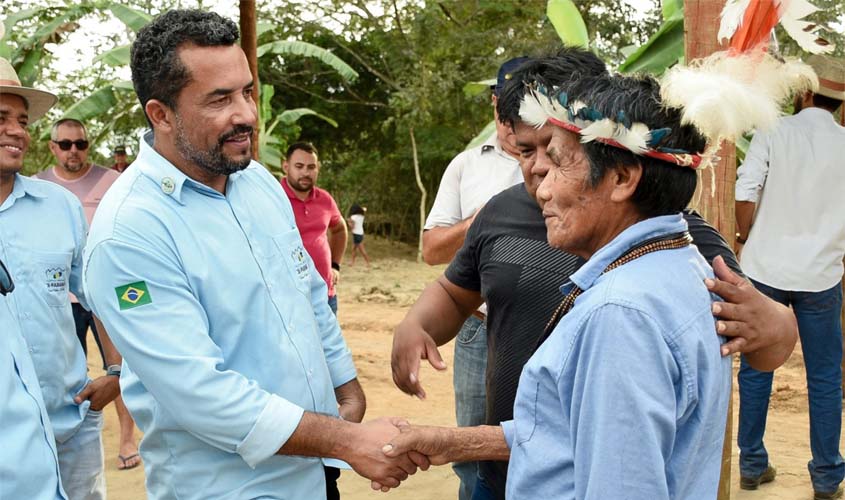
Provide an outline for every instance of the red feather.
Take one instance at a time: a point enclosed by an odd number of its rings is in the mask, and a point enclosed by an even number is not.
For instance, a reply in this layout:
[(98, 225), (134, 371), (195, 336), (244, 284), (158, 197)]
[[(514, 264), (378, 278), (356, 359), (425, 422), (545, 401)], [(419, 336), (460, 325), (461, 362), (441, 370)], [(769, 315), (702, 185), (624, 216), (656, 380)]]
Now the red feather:
[(758, 46), (767, 48), (771, 32), (780, 19), (782, 11), (782, 2), (778, 0), (751, 0), (743, 17), (743, 22), (731, 39), (730, 48), (733, 53), (745, 53)]

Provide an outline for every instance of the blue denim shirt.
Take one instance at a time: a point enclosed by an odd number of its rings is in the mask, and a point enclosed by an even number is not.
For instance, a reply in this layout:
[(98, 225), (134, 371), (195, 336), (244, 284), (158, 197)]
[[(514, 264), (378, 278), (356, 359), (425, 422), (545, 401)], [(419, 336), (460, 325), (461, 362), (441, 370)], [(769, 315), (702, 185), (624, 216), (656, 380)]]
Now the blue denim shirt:
[(89, 381), (85, 356), (76, 334), (68, 292), (73, 292), (85, 307), (85, 298), (82, 288), (82, 255), (87, 227), (81, 203), (72, 193), (54, 183), (16, 175), (12, 192), (0, 207), (0, 253), (16, 284), (16, 290), (5, 298), (19, 324), (33, 362), (54, 433), (58, 442), (64, 442), (76, 433), (90, 406), (88, 400), (78, 406), (72, 399)]
[(67, 498), (60, 484), (57, 454), (54, 437), (34, 366), (9, 301), (13, 294), (5, 296), (0, 295), (0, 382), (0, 448), (0, 499), (54, 500)]
[(520, 379), (513, 420), (502, 424), (511, 452), (507, 488), (507, 498), (581, 499), (707, 499), (716, 497), (730, 386), (730, 357), (722, 358), (711, 309), (711, 298), (702, 281), (713, 273), (694, 246), (648, 254), (605, 274), (600, 274), (608, 265), (632, 247), (648, 239), (685, 230), (687, 225), (680, 215), (652, 218), (631, 226), (592, 256), (561, 290), (565, 295), (575, 284), (585, 291), (524, 368)]
[(136, 162), (115, 182), (103, 199), (94, 218), (85, 255), (85, 285), (92, 308), (104, 322), (124, 360), (121, 382), (124, 400), (145, 435), (140, 446), (146, 468), (147, 491), (150, 498), (208, 499), (213, 498), (311, 498), (315, 492), (325, 492), (323, 462), (317, 458), (274, 455), (298, 426), (304, 410), (334, 415), (339, 414), (333, 389), (357, 377), (352, 358), (326, 300), (327, 288), (303, 248), (289, 201), (273, 176), (257, 162), (228, 178), (225, 195), (190, 179), (143, 141)]

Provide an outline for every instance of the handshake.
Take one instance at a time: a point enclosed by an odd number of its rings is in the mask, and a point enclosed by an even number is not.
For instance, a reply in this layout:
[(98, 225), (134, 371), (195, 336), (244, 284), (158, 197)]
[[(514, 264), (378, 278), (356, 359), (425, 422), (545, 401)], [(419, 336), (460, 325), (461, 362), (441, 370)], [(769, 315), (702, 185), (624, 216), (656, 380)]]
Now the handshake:
[(388, 491), (399, 486), (401, 482), (421, 468), (424, 472), (431, 465), (440, 465), (457, 460), (451, 456), (454, 442), (450, 442), (450, 433), (456, 429), (422, 426), (412, 426), (404, 419), (397, 417), (385, 417), (357, 425), (354, 442), (349, 444), (349, 450), (341, 456), (358, 474), (369, 479), (374, 490)]

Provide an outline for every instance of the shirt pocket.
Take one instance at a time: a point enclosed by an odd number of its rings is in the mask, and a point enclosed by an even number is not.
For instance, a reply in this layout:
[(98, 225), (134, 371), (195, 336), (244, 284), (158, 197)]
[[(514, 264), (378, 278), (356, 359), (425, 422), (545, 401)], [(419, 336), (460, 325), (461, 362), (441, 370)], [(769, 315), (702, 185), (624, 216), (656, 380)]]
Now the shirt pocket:
[(517, 401), (515, 407), (514, 417), (515, 431), (515, 444), (520, 445), (530, 441), (536, 429), (537, 409), (537, 404), (540, 387), (540, 381), (532, 381), (524, 390), (517, 394)]
[(71, 270), (72, 252), (40, 252), (30, 251), (31, 262), (34, 266), (32, 270), (33, 288), (37, 296), (42, 297), (48, 306), (61, 308), (69, 305), (69, 283)]
[(303, 294), (308, 294), (310, 291), (311, 267), (309, 261), (309, 257), (304, 247), (298, 229), (293, 229), (289, 231), (272, 238), (275, 245), (279, 252), (283, 264), (287, 269), (294, 286)]

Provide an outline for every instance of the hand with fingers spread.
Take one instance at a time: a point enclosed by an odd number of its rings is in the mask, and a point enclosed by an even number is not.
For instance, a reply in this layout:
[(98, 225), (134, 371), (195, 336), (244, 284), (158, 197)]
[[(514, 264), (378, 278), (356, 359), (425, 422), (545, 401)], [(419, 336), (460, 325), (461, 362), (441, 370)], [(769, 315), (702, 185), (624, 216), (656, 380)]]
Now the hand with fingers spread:
[(446, 365), (439, 352), (435, 342), (427, 332), (410, 322), (404, 321), (395, 330), (391, 359), (391, 364), (393, 379), (396, 386), (405, 393), (415, 396), (421, 399), (425, 399), (426, 395), (419, 378), (420, 360), (425, 358), (436, 369), (442, 371), (446, 369)]
[(716, 332), (731, 339), (721, 347), (723, 356), (738, 352), (744, 353), (751, 366), (762, 371), (770, 371), (782, 365), (792, 352), (798, 336), (797, 322), (794, 315), (790, 309), (759, 292), (751, 283), (732, 272), (721, 257), (716, 257), (712, 264), (717, 278), (705, 280), (706, 287), (725, 301), (713, 303), (713, 313), (718, 319)]

